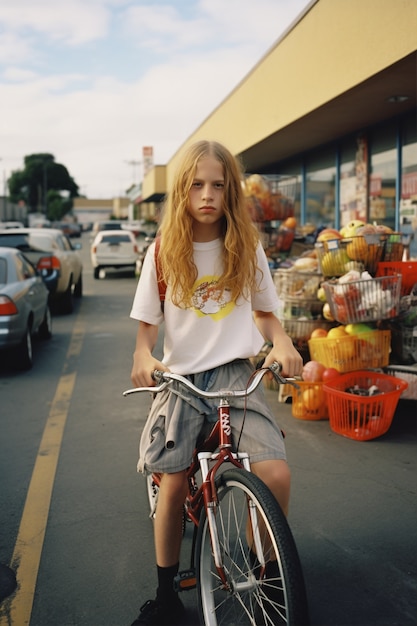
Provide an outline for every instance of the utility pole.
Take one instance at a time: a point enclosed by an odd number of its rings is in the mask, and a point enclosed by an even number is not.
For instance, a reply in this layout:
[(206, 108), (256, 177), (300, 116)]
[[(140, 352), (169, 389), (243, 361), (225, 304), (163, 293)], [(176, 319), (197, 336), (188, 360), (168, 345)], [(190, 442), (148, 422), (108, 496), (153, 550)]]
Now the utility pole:
[(142, 161), (134, 160), (126, 160), (125, 162), (129, 165), (133, 166), (132, 167), (132, 174), (133, 184), (137, 184), (135, 183), (139, 182), (139, 176), (138, 174), (138, 179), (136, 182), (135, 169), (137, 165), (138, 167), (138, 172), (139, 170), (139, 166), (142, 165)]

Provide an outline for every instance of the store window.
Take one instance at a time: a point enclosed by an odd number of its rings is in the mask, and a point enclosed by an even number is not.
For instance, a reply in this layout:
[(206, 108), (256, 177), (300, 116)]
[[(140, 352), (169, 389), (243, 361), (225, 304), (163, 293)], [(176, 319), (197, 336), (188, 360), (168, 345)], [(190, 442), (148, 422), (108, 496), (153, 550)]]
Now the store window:
[(395, 123), (375, 129), (370, 138), (370, 162), (369, 189), (369, 222), (375, 222), (380, 223), (395, 229), (396, 219), (395, 221), (397, 165), (397, 126)]
[(401, 231), (410, 236), (409, 245), (409, 252), (411, 257), (417, 258), (417, 124), (415, 115), (414, 114), (403, 120), (401, 137), (402, 149), (401, 191), (399, 213), (400, 211), (400, 227)]
[(335, 194), (336, 164), (335, 153), (334, 149), (328, 149), (315, 153), (313, 157), (309, 158), (306, 163), (306, 222), (311, 223), (317, 226), (324, 226), (335, 227)]
[(340, 218), (340, 226), (344, 226), (354, 219), (364, 219), (366, 212), (366, 201), (364, 208), (359, 201), (358, 192), (358, 182), (361, 176), (357, 176), (358, 165), (363, 161), (362, 139), (351, 138), (342, 142), (340, 146), (340, 177), (339, 196)]

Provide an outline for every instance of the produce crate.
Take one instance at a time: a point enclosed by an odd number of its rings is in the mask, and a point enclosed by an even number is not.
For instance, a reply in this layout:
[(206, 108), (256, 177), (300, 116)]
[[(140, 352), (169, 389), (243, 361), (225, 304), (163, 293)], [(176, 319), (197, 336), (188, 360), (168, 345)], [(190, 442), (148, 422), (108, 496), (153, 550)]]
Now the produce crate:
[(291, 269), (276, 269), (273, 274), (273, 278), (278, 296), (283, 299), (287, 297), (298, 298), (316, 299), (318, 290), (323, 279), (323, 275), (316, 272), (302, 272)]
[(292, 416), (298, 419), (309, 420), (315, 420), (328, 419), (329, 416), (326, 398), (326, 394), (324, 391), (322, 382), (312, 383), (304, 381), (297, 381), (297, 385), (299, 389), (292, 387)]
[(394, 275), (342, 283), (336, 280), (326, 281), (322, 284), (334, 319), (343, 324), (382, 320), (394, 318), (400, 313), (401, 275)]
[(389, 362), (390, 347), (391, 341), (391, 334), (390, 330), (381, 331), (377, 330), (338, 338), (320, 338), (310, 339), (308, 343), (310, 358), (323, 364), (327, 368), (331, 367), (336, 369), (341, 373), (350, 372), (356, 370), (380, 368), (387, 366)]
[(391, 365), (384, 369), (387, 374), (403, 380), (408, 383), (408, 388), (402, 393), (401, 397), (402, 399), (417, 400), (417, 366)]
[(384, 261), (378, 264), (376, 275), (378, 277), (390, 275), (400, 274), (402, 278), (401, 285), (401, 296), (409, 295), (415, 283), (417, 285), (417, 261), (390, 261), (392, 262)]
[(302, 319), (281, 319), (281, 324), (285, 331), (292, 340), (299, 343), (307, 343), (313, 331), (318, 328), (322, 328), (329, 330), (334, 324), (331, 322), (321, 319), (304, 320)]
[(391, 342), (392, 352), (394, 357), (403, 364), (408, 364), (417, 363), (417, 327), (408, 327), (391, 325), (391, 334), (392, 338)]
[[(330, 428), (335, 432), (348, 438), (360, 441), (370, 440), (380, 436), (387, 432), (391, 425), (400, 396), (407, 389), (408, 383), (404, 380), (378, 372), (356, 371), (335, 378), (324, 384), (324, 390), (327, 395)], [(370, 396), (353, 393), (346, 391), (356, 387), (360, 390), (366, 390), (375, 385), (380, 393)]]

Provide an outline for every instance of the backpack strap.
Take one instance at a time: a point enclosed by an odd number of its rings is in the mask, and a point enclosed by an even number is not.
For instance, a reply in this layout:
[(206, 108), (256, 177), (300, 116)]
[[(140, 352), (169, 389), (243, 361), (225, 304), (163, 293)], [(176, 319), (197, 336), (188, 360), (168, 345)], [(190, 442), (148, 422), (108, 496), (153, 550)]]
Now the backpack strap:
[(162, 313), (164, 310), (165, 298), (167, 286), (163, 278), (162, 274), (162, 270), (159, 258), (159, 253), (161, 241), (161, 236), (157, 235), (155, 242), (155, 249), (154, 254), (156, 270), (158, 287)]

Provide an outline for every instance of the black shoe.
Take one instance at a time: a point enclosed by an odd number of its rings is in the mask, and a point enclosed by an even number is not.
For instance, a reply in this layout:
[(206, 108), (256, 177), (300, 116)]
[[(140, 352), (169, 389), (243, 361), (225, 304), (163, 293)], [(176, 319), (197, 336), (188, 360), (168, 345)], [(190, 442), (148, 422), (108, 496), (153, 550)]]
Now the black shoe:
[(133, 622), (131, 626), (180, 626), (184, 623), (185, 609), (180, 599), (175, 595), (172, 601), (162, 601), (158, 599), (154, 600), (148, 600), (140, 609), (140, 613), (137, 619)]

